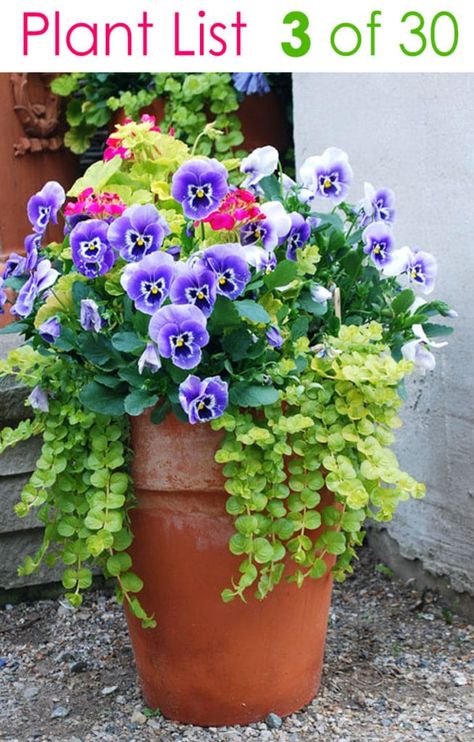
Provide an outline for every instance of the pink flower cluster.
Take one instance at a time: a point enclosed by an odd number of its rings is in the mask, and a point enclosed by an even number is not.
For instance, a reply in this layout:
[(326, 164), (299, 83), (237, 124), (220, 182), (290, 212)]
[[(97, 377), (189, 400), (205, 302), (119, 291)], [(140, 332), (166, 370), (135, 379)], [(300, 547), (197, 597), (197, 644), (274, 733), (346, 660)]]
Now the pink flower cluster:
[(107, 219), (111, 217), (117, 217), (121, 216), (127, 207), (118, 194), (105, 192), (105, 193), (96, 194), (93, 188), (88, 188), (78, 195), (76, 202), (70, 202), (66, 205), (64, 213), (66, 217), (70, 217), (86, 215), (99, 219)]
[[(107, 141), (107, 147), (104, 153), (104, 160), (108, 161), (117, 156), (124, 160), (133, 158), (133, 154), (130, 149), (124, 146), (122, 142), (124, 136), (129, 135), (129, 131), (124, 135), (120, 130), (130, 124), (135, 122), (129, 118), (125, 118), (121, 124), (117, 127), (118, 131), (110, 135)], [(161, 129), (156, 124), (156, 117), (148, 114), (143, 114), (140, 119), (140, 123), (148, 125), (148, 131), (152, 131), (161, 133)], [(174, 137), (174, 130), (170, 128), (169, 135)]]
[(248, 222), (265, 218), (264, 214), (259, 210), (254, 194), (247, 190), (243, 189), (235, 189), (227, 194), (219, 205), (218, 209), (214, 211), (207, 217), (203, 221), (210, 224), (211, 228), (215, 231), (224, 230), (231, 230), (235, 228), (239, 228)]

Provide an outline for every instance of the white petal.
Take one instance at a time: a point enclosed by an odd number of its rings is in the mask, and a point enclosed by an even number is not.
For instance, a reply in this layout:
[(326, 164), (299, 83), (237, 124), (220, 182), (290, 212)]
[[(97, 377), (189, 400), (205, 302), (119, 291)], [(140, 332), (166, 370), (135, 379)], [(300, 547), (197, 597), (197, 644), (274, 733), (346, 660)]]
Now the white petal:
[(260, 206), (261, 211), (264, 213), (275, 229), (278, 237), (283, 239), (288, 234), (291, 228), (291, 219), (290, 217), (284, 208), (281, 202), (277, 201), (271, 201)]

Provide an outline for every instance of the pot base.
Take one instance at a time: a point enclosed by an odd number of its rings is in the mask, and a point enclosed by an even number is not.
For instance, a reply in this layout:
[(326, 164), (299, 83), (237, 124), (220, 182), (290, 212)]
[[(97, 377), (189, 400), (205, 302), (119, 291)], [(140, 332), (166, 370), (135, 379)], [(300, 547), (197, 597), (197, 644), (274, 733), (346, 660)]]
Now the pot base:
[[(145, 699), (150, 708), (159, 708), (166, 718), (201, 726), (221, 726), (262, 721), (271, 711), (283, 716), (294, 713), (313, 698), (319, 686), (332, 584), (330, 573), (319, 580), (305, 582), (301, 589), (283, 581), (264, 601), (257, 601), (249, 591), (247, 605), (238, 599), (230, 603), (223, 603), (219, 593), (231, 584), (232, 575), (237, 576), (240, 559), (229, 553), (228, 541), (233, 532), (232, 520), (225, 511), (225, 495), (219, 470), (212, 483), (213, 455), (221, 438), (205, 426), (193, 428), (170, 417), (161, 426), (153, 426), (148, 419), (133, 422), (135, 456), (134, 471), (138, 507), (130, 513), (135, 540), (131, 552), (136, 573), (144, 580), (145, 586), (139, 597), (146, 611), (155, 614), (157, 629), (143, 629), (133, 616), (127, 616), (136, 662)], [(185, 489), (202, 474), (206, 490)], [(183, 477), (178, 490), (176, 479), (178, 475)], [(146, 465), (146, 450), (152, 457)]]

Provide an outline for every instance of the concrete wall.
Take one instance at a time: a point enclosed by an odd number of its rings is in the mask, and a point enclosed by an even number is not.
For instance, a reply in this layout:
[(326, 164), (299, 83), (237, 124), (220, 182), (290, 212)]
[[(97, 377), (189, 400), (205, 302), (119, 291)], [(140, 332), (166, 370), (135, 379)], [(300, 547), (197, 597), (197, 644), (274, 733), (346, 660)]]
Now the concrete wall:
[[(347, 151), (356, 174), (351, 196), (354, 201), (361, 197), (364, 179), (376, 186), (392, 186), (397, 198), (397, 245), (409, 244), (435, 253), (440, 266), (435, 296), (449, 301), (460, 315), (448, 348), (439, 351), (436, 372), (412, 381), (410, 389), (410, 403), (404, 414), (405, 428), (399, 431), (398, 453), (405, 468), (428, 485), (426, 500), (402, 504), (395, 521), (372, 539), (383, 560), (409, 575), (409, 560), (419, 560), (428, 574), (426, 584), (432, 584), (432, 574), (441, 578), (439, 583), (474, 595), (474, 455), (474, 223), (472, 219), (474, 199), (474, 75), (377, 74), (335, 75), (294, 75), (295, 144), (298, 163), (334, 144)], [(413, 563), (413, 574), (420, 575), (419, 564)]]

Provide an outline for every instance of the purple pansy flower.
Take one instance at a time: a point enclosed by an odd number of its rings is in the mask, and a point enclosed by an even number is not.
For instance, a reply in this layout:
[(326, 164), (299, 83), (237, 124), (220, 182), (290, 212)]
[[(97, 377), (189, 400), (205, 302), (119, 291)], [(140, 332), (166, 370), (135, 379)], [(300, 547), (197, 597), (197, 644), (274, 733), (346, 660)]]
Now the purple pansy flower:
[(80, 323), (82, 328), (86, 331), (91, 331), (100, 332), (100, 331), (105, 323), (99, 312), (99, 308), (96, 302), (91, 299), (82, 299), (80, 307)]
[(287, 241), (287, 251), (286, 255), (287, 259), (295, 261), (297, 256), (297, 249), (302, 248), (310, 238), (311, 232), (311, 227), (303, 216), (295, 211), (289, 214), (291, 221), (291, 229), (286, 239)]
[(174, 365), (184, 369), (191, 369), (198, 365), (201, 359), (201, 350), (209, 341), (209, 335), (206, 329), (206, 319), (204, 315), (197, 307), (190, 305), (169, 305), (158, 310), (153, 316), (150, 322), (149, 331), (151, 339), (157, 343), (159, 353), (162, 357), (171, 358)]
[(264, 178), (273, 174), (278, 165), (279, 157), (279, 153), (277, 149), (269, 144), (255, 149), (246, 157), (241, 162), (240, 171), (247, 176), (240, 187), (244, 188), (255, 187)]
[(160, 357), (153, 343), (148, 343), (144, 351), (140, 357), (138, 361), (138, 369), (140, 374), (142, 374), (145, 368), (150, 370), (152, 373), (156, 373), (160, 369), (162, 365)]
[(108, 232), (108, 239), (112, 247), (119, 251), (122, 258), (129, 262), (139, 261), (147, 255), (158, 250), (161, 246), (165, 237), (171, 232), (167, 223), (152, 204), (146, 205), (134, 205), (127, 209), (122, 216), (111, 223)]
[(240, 241), (242, 246), (246, 247), (257, 244), (259, 240), (266, 250), (272, 250), (278, 245), (278, 236), (275, 228), (269, 220), (265, 219), (264, 220), (260, 220), (249, 222), (242, 227), (240, 231)]
[(26, 258), (15, 253), (11, 253), (8, 259), (5, 264), (3, 272), (2, 277), (5, 280), (10, 277), (19, 277), (23, 275), (27, 272), (26, 265)]
[(346, 197), (353, 178), (353, 172), (348, 160), (347, 154), (338, 148), (330, 147), (324, 151), (322, 155), (309, 157), (300, 168), (300, 176), (304, 187), (312, 190), (315, 195), (331, 200), (336, 205), (342, 202)]
[(274, 348), (279, 349), (284, 344), (284, 340), (279, 330), (276, 326), (272, 325), (266, 333), (266, 337), (269, 344)]
[(266, 77), (263, 73), (233, 73), (232, 78), (234, 86), (237, 91), (247, 95), (252, 95), (256, 94), (263, 95), (269, 93), (271, 89)]
[(50, 221), (57, 224), (57, 219), (58, 211), (64, 203), (66, 198), (64, 190), (60, 184), (50, 180), (40, 191), (30, 198), (27, 208), (28, 217), (33, 227), (34, 231), (40, 234), (44, 233)]
[(167, 298), (175, 271), (175, 263), (171, 256), (163, 252), (155, 252), (147, 256), (137, 263), (131, 263), (126, 266), (121, 278), (121, 283), (128, 295), (134, 302), (136, 308), (147, 314), (153, 314), (159, 309), (163, 302)]
[(3, 308), (8, 298), (5, 290), (3, 287), (4, 281), (3, 277), (0, 277), (0, 315), (4, 312)]
[(102, 275), (108, 272), (114, 264), (115, 260), (115, 254), (108, 241), (108, 230), (109, 226), (107, 222), (103, 220), (88, 220), (77, 224), (72, 231), (70, 235), (70, 241), (73, 260), (80, 273), (90, 278), (94, 278)]
[(446, 346), (448, 342), (435, 342), (427, 338), (425, 331), (421, 325), (413, 325), (412, 330), (416, 337), (412, 340), (404, 344), (401, 349), (403, 358), (414, 363), (416, 367), (424, 371), (431, 371), (435, 368), (436, 362), (434, 355), (430, 352), (430, 347), (439, 348)]
[(370, 255), (372, 260), (378, 268), (382, 268), (391, 262), (394, 248), (394, 240), (390, 225), (382, 221), (377, 221), (369, 225), (363, 232), (364, 249), (364, 253)]
[(238, 297), (244, 290), (250, 279), (251, 275), (245, 259), (239, 255), (240, 245), (222, 244), (224, 245), (216, 245), (204, 251), (202, 258), (203, 261), (215, 275), (216, 279), (216, 292), (232, 300)]
[(32, 310), (35, 300), (39, 294), (52, 286), (59, 275), (58, 271), (52, 268), (50, 260), (44, 259), (38, 263), (37, 268), (20, 290), (18, 294), (16, 302), (11, 311), (13, 313), (22, 317), (28, 317)]
[(433, 255), (424, 251), (418, 251), (414, 252), (410, 250), (407, 265), (407, 272), (410, 282), (420, 287), (425, 294), (431, 293), (434, 288), (437, 271), (437, 262)]
[(228, 403), (228, 384), (218, 376), (211, 377), (201, 380), (196, 375), (190, 375), (179, 387), (179, 397), (180, 403), (187, 415), (191, 424), (201, 423), (205, 423), (222, 415), (226, 408)]
[(54, 316), (45, 321), (39, 326), (38, 331), (42, 339), (49, 343), (54, 343), (56, 339), (60, 338), (61, 332), (61, 325), (59, 321), (58, 317)]
[(226, 168), (216, 159), (193, 159), (183, 164), (173, 176), (171, 190), (173, 198), (182, 204), (184, 213), (188, 217), (192, 219), (203, 219), (216, 209), (228, 191), (227, 172)]
[(31, 234), (25, 238), (24, 245), (26, 252), (25, 267), (27, 271), (33, 270), (36, 266), (38, 261), (39, 253), (41, 246), (42, 235), (35, 234)]
[(185, 265), (181, 267), (179, 273), (173, 282), (170, 293), (170, 297), (173, 303), (178, 304), (190, 304), (194, 305), (200, 309), (207, 318), (212, 312), (216, 297), (216, 276), (211, 270), (207, 269), (201, 265)]
[(383, 188), (376, 190), (370, 183), (365, 183), (365, 196), (359, 205), (359, 222), (361, 226), (366, 226), (372, 221), (382, 221), (392, 223), (395, 221), (394, 196), (393, 191), (387, 188)]
[(43, 412), (47, 413), (49, 409), (48, 397), (45, 391), (40, 387), (36, 386), (29, 395), (27, 400), (33, 409), (37, 409)]

